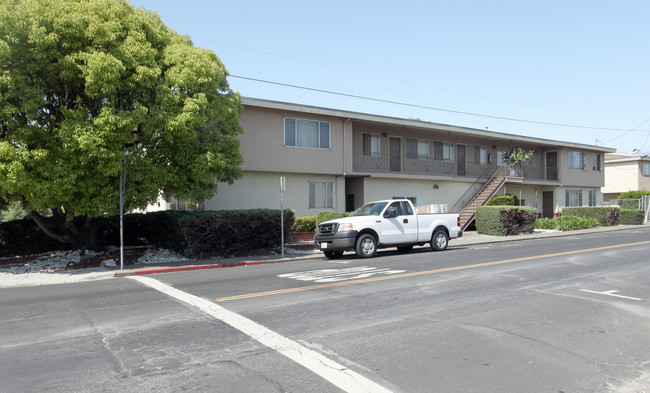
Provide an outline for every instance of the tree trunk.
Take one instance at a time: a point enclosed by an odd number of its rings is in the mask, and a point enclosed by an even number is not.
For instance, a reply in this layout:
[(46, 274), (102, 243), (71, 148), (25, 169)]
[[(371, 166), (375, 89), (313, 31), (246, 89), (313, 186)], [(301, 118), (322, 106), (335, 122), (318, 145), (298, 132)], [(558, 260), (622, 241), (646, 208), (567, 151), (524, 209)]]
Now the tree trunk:
[(99, 251), (103, 245), (103, 238), (104, 220), (101, 218), (89, 218), (84, 216), (76, 217), (71, 220), (67, 220), (64, 214), (58, 209), (53, 211), (53, 217), (45, 217), (35, 211), (30, 212), (30, 216), (44, 233), (54, 239), (66, 244), (69, 244), (76, 248), (84, 250), (88, 249)]

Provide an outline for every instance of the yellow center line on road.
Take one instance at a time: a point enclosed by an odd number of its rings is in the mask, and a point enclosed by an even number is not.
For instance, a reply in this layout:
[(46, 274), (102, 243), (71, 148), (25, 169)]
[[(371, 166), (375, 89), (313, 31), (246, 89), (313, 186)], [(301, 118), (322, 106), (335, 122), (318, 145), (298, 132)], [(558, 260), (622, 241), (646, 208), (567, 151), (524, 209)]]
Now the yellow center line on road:
[(269, 291), (245, 294), (227, 297), (217, 298), (216, 300), (220, 302), (281, 294), (320, 289), (348, 285), (373, 282), (387, 280), (434, 274), (462, 270), (506, 264), (548, 258), (569, 255), (612, 249), (639, 245), (650, 244), (650, 241), (638, 242), (607, 246), (571, 251), (516, 258), (489, 262), (423, 271), (383, 276), (354, 280), (332, 283)]

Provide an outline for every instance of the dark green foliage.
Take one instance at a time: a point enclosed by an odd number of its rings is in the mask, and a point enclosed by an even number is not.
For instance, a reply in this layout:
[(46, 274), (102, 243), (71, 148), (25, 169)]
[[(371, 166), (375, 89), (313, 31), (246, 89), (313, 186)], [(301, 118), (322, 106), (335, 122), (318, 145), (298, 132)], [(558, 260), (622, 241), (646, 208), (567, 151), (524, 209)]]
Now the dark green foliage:
[[(188, 219), (181, 222), (181, 229), (189, 246), (185, 253), (187, 256), (200, 258), (212, 256), (229, 256), (243, 251), (256, 250), (277, 247), (281, 246), (280, 211), (268, 209), (257, 209), (253, 210), (220, 211), (194, 219)], [(287, 239), (294, 221), (293, 211), (285, 211), (284, 224), (285, 239)]]
[(644, 216), (645, 212), (641, 209), (620, 209), (620, 224), (627, 225), (639, 225), (643, 224), (644, 220)]
[(503, 195), (498, 195), (493, 197), (487, 202), (486, 206), (519, 206), (520, 204), (519, 198), (517, 196), (510, 194)]
[(619, 217), (618, 219), (619, 209), (616, 207), (565, 207), (562, 211), (562, 215), (567, 216), (574, 216), (598, 219), (599, 226), (614, 226), (619, 224)]
[(490, 206), (483, 206), (476, 209), (476, 216), (475, 220), (477, 232), (483, 234), (498, 236), (502, 236), (523, 233), (527, 233), (532, 231), (532, 224), (537, 215), (537, 210), (532, 207)]
[(570, 216), (561, 216), (555, 219), (547, 218), (543, 218), (536, 220), (533, 224), (533, 228), (538, 229), (553, 229), (562, 231), (566, 231), (592, 228), (598, 225), (598, 220), (594, 218), (581, 217), (577, 216)]
[(44, 234), (31, 218), (24, 218), (7, 222), (0, 224), (0, 256), (4, 257), (31, 254), (37, 254), (57, 250), (68, 250), (72, 246), (61, 243)]
[[(124, 216), (124, 242), (126, 246), (145, 245), (168, 249), (193, 257), (226, 256), (248, 250), (262, 249), (281, 246), (280, 217), (280, 210), (258, 209), (252, 210), (191, 212), (183, 211), (166, 211), (143, 214), (129, 214)], [(0, 256), (26, 255), (56, 250), (68, 249), (72, 246), (57, 241), (45, 235), (30, 218), (0, 224)], [(103, 231), (100, 245), (119, 245), (119, 217), (102, 218)], [(294, 220), (293, 211), (285, 211), (284, 218), (285, 238), (287, 238)]]

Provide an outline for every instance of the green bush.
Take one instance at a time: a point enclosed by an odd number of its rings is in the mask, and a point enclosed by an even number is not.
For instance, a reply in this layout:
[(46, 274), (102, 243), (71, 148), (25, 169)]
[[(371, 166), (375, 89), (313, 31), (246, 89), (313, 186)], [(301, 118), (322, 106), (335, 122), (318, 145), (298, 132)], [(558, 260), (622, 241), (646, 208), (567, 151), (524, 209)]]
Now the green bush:
[(316, 223), (317, 225), (323, 222), (331, 220), (336, 219), (347, 217), (350, 215), (350, 212), (341, 213), (333, 212), (320, 212), (317, 217)]
[(312, 232), (316, 230), (317, 223), (317, 216), (300, 216), (295, 218), (294, 223), (291, 229), (293, 233), (294, 232)]
[(593, 218), (597, 220), (600, 226), (614, 226), (619, 224), (618, 207), (565, 207), (562, 211), (562, 216), (575, 216), (589, 218)]
[(643, 224), (644, 220), (644, 216), (645, 212), (641, 209), (620, 209), (620, 223), (624, 225), (639, 225)]
[(494, 206), (483, 206), (476, 209), (475, 221), (477, 233), (486, 234), (496, 236), (503, 236), (525, 232), (531, 232), (530, 226), (537, 214), (537, 210), (532, 207)]
[(519, 198), (517, 196), (510, 194), (503, 195), (498, 195), (493, 197), (487, 202), (486, 206), (519, 206), (520, 204)]
[(546, 218), (538, 219), (533, 224), (534, 229), (553, 229), (562, 231), (566, 231), (592, 228), (599, 225), (599, 221), (594, 218), (564, 215), (554, 219)]
[(644, 196), (646, 195), (650, 195), (650, 191), (643, 190), (639, 190), (637, 191), (630, 191), (624, 192), (619, 195), (618, 199), (640, 199)]

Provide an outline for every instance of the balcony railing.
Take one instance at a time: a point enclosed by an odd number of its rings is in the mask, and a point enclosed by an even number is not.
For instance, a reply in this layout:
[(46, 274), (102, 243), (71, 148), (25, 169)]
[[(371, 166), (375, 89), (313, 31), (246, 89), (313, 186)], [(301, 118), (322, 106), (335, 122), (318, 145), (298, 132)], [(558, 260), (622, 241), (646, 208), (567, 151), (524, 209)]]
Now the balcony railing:
[[(458, 175), (472, 177), (477, 177), (482, 175), (488, 167), (493, 167), (494, 172), (498, 167), (496, 163), (486, 164), (477, 164), (473, 162), (465, 162), (464, 168), (460, 167), (456, 161), (448, 161), (428, 159), (422, 159), (404, 158), (399, 160), (397, 164), (394, 160), (391, 167), (391, 155), (387, 153), (368, 155), (364, 155), (362, 152), (358, 151), (353, 153), (353, 170), (358, 171), (404, 173), (432, 175)], [(521, 177), (531, 179), (544, 179), (544, 169), (525, 166), (521, 168), (515, 169), (513, 173), (508, 173), (509, 176)]]

